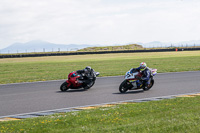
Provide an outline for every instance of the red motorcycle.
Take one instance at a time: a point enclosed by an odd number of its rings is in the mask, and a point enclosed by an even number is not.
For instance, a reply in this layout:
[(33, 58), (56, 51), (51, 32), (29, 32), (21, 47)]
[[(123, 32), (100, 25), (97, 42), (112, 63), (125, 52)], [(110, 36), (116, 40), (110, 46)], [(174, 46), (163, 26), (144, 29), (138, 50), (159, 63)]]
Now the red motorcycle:
[(63, 83), (62, 84), (60, 87), (60, 90), (63, 91), (67, 91), (69, 89), (77, 89), (84, 88), (85, 90), (91, 88), (94, 84), (96, 80), (96, 76), (97, 76), (101, 73), (97, 72), (93, 72), (94, 74), (93, 78), (90, 84), (91, 84), (89, 88), (88, 88), (87, 84), (84, 83), (84, 79), (83, 76), (85, 75), (81, 75), (79, 74), (75, 71), (74, 71), (70, 73), (69, 72), (68, 79), (69, 80), (67, 80)]

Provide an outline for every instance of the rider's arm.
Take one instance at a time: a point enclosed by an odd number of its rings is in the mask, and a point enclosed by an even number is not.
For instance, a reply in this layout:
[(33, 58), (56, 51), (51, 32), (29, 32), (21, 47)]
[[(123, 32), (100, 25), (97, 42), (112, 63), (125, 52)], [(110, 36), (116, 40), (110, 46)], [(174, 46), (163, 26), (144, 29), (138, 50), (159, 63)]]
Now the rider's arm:
[(82, 70), (77, 70), (76, 72), (81, 76), (77, 79), (83, 80), (84, 78), (83, 73), (85, 72)]
[(76, 71), (79, 75), (80, 74), (84, 73), (84, 70), (78, 70)]
[(137, 71), (139, 72), (140, 71), (140, 67), (136, 68)]

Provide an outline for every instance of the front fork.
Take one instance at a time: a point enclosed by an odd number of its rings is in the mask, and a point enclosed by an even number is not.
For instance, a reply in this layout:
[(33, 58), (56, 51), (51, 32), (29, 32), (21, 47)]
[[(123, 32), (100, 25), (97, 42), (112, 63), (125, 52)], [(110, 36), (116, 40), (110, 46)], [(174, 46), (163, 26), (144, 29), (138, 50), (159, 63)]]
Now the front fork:
[(71, 85), (71, 83), (67, 80), (66, 79), (67, 87), (68, 89)]

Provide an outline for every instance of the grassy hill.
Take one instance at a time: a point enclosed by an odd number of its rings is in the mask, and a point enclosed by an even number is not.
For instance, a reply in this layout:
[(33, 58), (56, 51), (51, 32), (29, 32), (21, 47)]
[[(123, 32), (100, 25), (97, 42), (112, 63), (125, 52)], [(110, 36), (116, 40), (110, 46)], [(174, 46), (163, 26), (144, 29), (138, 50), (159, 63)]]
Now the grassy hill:
[(115, 50), (113, 51), (120, 50), (133, 50), (142, 49), (143, 47), (143, 46), (136, 44), (130, 44), (128, 45), (116, 46), (112, 46), (98, 47), (88, 47), (83, 49), (77, 50), (80, 51), (112, 51)]

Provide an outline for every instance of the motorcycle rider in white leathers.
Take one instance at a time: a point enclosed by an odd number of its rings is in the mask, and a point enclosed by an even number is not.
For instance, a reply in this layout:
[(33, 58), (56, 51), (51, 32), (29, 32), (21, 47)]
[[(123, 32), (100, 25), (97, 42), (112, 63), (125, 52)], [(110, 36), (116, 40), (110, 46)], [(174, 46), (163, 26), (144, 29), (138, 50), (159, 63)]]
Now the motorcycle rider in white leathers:
[(141, 71), (142, 75), (142, 77), (140, 81), (142, 82), (144, 86), (142, 87), (145, 87), (150, 84), (150, 79), (149, 81), (151, 73), (151, 72), (147, 66), (148, 65), (144, 62), (141, 62), (139, 67), (135, 69), (138, 71)]

